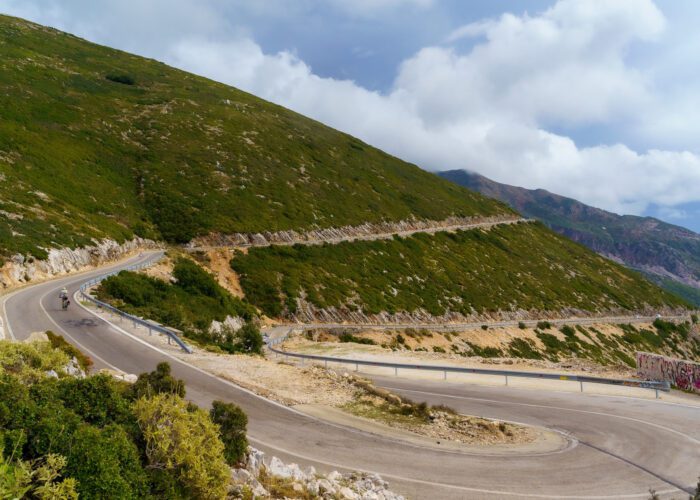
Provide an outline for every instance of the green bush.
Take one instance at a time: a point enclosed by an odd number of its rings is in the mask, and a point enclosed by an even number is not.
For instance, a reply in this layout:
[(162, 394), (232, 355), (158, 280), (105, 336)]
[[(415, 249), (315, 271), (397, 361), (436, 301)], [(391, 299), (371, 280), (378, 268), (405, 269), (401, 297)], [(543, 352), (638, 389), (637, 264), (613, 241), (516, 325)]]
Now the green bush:
[(565, 325), (560, 328), (560, 332), (569, 338), (576, 338), (576, 332), (574, 328), (568, 325)]
[(132, 385), (131, 390), (132, 398), (137, 399), (143, 397), (148, 397), (163, 393), (168, 394), (173, 394), (184, 398), (186, 391), (184, 382), (172, 376), (170, 364), (166, 362), (160, 362), (157, 366), (155, 371), (140, 374), (136, 382)]
[(262, 354), (264, 343), (261, 332), (256, 324), (252, 322), (247, 322), (238, 331), (227, 333), (226, 340), (221, 346), (229, 352), (249, 354)]
[(81, 417), (86, 422), (101, 427), (111, 422), (122, 424), (128, 424), (132, 417), (129, 400), (123, 395), (126, 391), (124, 387), (116, 382), (109, 374), (98, 374), (84, 379), (66, 378), (56, 382), (56, 395), (63, 403), (64, 407), (71, 410)]
[(224, 455), (228, 464), (234, 466), (241, 463), (245, 456), (248, 444), (246, 436), (246, 429), (248, 421), (245, 413), (237, 406), (231, 403), (227, 403), (220, 401), (213, 401), (210, 413), (210, 417), (212, 421), (219, 426), (219, 435), (224, 445)]
[(116, 74), (110, 73), (105, 76), (106, 79), (114, 82), (123, 84), (128, 85), (135, 85), (135, 80), (131, 76), (124, 74)]
[(536, 349), (533, 341), (529, 339), (514, 338), (508, 345), (508, 354), (513, 357), (528, 359), (542, 359), (542, 356)]
[(342, 343), (354, 343), (370, 345), (376, 345), (375, 341), (369, 338), (363, 337), (359, 337), (351, 334), (347, 332), (345, 332), (339, 335), (339, 341)]
[(537, 324), (537, 328), (541, 330), (545, 330), (553, 328), (551, 322), (547, 321), (539, 321)]
[(190, 405), (176, 394), (157, 394), (151, 398), (140, 398), (134, 405), (134, 411), (145, 440), (145, 454), (149, 470), (159, 471), (157, 477), (159, 497), (212, 498), (225, 498), (230, 472), (224, 457), (224, 446), (219, 436), (219, 431), (206, 412)]
[(521, 329), (526, 329), (527, 327), (525, 323), (521, 321), (519, 322), (518, 323), (518, 328)]
[(148, 494), (148, 478), (140, 462), (139, 451), (122, 427), (114, 424), (107, 425), (102, 429), (82, 423), (73, 436), (71, 447), (67, 450), (68, 464), (66, 470), (67, 475), (77, 480), (77, 490), (82, 497), (89, 498), (142, 498)]
[(433, 352), (438, 353), (444, 353), (446, 352), (444, 348), (440, 346), (433, 346), (432, 348)]

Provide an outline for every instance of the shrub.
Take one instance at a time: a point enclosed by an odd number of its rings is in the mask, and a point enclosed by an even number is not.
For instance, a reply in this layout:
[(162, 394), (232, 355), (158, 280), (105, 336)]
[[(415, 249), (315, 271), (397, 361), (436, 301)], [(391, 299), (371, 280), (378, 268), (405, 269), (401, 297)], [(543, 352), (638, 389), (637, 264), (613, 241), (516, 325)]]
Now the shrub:
[(228, 331), (225, 335), (225, 341), (219, 345), (227, 351), (231, 353), (262, 354), (264, 343), (262, 336), (259, 329), (255, 323), (248, 322), (236, 331)]
[(396, 341), (398, 344), (405, 345), (405, 339), (401, 334), (397, 334), (396, 339)]
[(339, 335), (339, 341), (342, 343), (354, 343), (370, 345), (376, 345), (375, 341), (371, 339), (363, 337), (358, 337), (346, 332)]
[(519, 322), (518, 323), (518, 328), (521, 329), (526, 329), (527, 327), (525, 323), (521, 321)]
[(438, 353), (444, 353), (446, 352), (444, 348), (440, 346), (433, 346), (432, 348), (433, 352)]
[(542, 356), (536, 349), (533, 341), (529, 339), (514, 338), (508, 346), (508, 354), (513, 357), (529, 359), (542, 359)]
[(190, 408), (182, 398), (173, 394), (158, 394), (150, 398), (141, 398), (134, 404), (134, 410), (145, 441), (145, 451), (148, 467), (159, 472), (159, 482), (161, 490), (169, 490), (159, 492), (160, 496), (168, 497), (221, 498), (225, 497), (229, 475), (229, 469), (224, 458), (224, 445), (219, 437), (217, 426), (212, 422), (206, 412), (198, 408)]
[(692, 324), (697, 324), (699, 321), (698, 315), (696, 314), (692, 314), (691, 316), (691, 320)]
[(247, 418), (246, 414), (237, 406), (233, 404), (220, 401), (213, 401), (210, 413), (210, 417), (212, 421), (219, 426), (219, 435), (224, 445), (224, 455), (228, 464), (233, 466), (240, 463), (245, 456), (248, 444), (246, 436)]
[(482, 325), (481, 324), (481, 329), (486, 331), (489, 328), (488, 325), (484, 325), (486, 324)]
[(78, 363), (83, 370), (87, 372), (93, 366), (93, 361), (80, 350), (68, 342), (61, 336), (49, 330), (46, 334), (52, 347), (59, 349), (67, 354), (71, 358), (75, 357), (77, 359)]
[(57, 395), (65, 407), (73, 411), (86, 422), (102, 427), (111, 422), (124, 423), (129, 422), (131, 416), (130, 403), (127, 399), (123, 397), (124, 390), (111, 376), (104, 374), (99, 374), (85, 379), (66, 378), (59, 381), (56, 385)]
[(568, 325), (565, 325), (560, 328), (560, 332), (566, 336), (568, 338), (576, 339), (576, 334), (575, 329)]
[(549, 329), (552, 328), (552, 324), (548, 321), (539, 321), (537, 324), (537, 328), (543, 330)]
[(122, 427), (112, 424), (100, 429), (83, 423), (73, 436), (72, 443), (68, 450), (68, 462), (66, 473), (77, 480), (77, 489), (82, 498), (140, 498), (146, 496), (148, 489), (148, 478), (140, 463), (139, 452)]
[(0, 454), (0, 494), (3, 499), (35, 498), (41, 500), (77, 500), (76, 481), (72, 478), (58, 479), (66, 465), (65, 457), (55, 454), (50, 454), (42, 459), (31, 462), (19, 460), (14, 463)]
[(176, 395), (180, 397), (184, 397), (186, 391), (184, 381), (175, 378), (171, 374), (171, 368), (168, 362), (160, 362), (157, 366), (155, 371), (140, 374), (137, 380), (132, 386), (131, 390), (134, 400), (146, 396), (151, 396), (164, 393)]
[(133, 77), (126, 74), (108, 74), (104, 77), (108, 80), (118, 83), (128, 85), (133, 85), (136, 83)]

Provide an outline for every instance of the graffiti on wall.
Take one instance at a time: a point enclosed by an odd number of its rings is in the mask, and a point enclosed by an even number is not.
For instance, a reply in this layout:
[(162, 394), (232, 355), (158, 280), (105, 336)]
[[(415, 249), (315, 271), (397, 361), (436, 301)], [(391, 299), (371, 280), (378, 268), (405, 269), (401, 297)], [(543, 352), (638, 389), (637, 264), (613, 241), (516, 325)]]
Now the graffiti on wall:
[(672, 384), (681, 389), (692, 391), (700, 394), (700, 363), (693, 362), (644, 352), (637, 352), (636, 356), (638, 376), (643, 379), (668, 381)]

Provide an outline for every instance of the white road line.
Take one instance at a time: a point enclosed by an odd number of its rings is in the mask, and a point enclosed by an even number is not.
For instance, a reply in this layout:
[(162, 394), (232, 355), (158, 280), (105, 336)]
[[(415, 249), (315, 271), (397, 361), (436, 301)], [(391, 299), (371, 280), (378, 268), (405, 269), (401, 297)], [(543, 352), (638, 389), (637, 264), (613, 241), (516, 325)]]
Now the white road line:
[(6, 302), (19, 291), (15, 291), (3, 297), (2, 298), (2, 310), (4, 321), (4, 328), (9, 334), (10, 339), (16, 340), (16, 337), (14, 336), (12, 328), (9, 321), (6, 309)]
[(700, 445), (700, 440), (676, 430), (662, 425), (631, 417), (602, 412), (600, 412), (547, 405), (494, 400), (483, 398), (465, 396), (461, 396), (417, 390), (408, 389), (396, 387), (384, 386), (386, 389), (400, 391), (457, 399), (480, 401), (485, 402), (528, 407), (543, 408), (587, 414), (610, 417), (639, 423), (669, 432), (675, 434), (696, 444)]
[[(500, 496), (508, 496), (530, 498), (561, 499), (584, 499), (591, 500), (596, 499), (645, 498), (649, 498), (649, 492), (634, 494), (602, 495), (552, 495), (532, 493), (521, 493), (508, 491), (477, 488), (435, 482), (386, 473), (379, 472), (380, 476), (406, 482), (424, 485), (432, 487), (443, 488), (476, 493), (482, 493)], [(249, 439), (258, 444), (278, 451), (285, 454), (298, 457), (308, 461), (326, 465), (330, 467), (357, 471), (367, 473), (377, 473), (376, 471), (372, 471), (346, 466), (332, 462), (327, 462), (294, 452), (285, 449), (258, 439)], [(656, 492), (659, 494), (675, 493), (682, 490), (675, 488)]]

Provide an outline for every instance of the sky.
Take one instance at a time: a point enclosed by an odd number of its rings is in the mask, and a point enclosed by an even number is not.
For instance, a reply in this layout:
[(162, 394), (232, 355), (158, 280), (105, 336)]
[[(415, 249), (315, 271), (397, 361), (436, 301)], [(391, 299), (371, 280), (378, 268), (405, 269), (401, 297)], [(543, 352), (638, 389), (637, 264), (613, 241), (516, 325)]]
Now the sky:
[(119, 0), (0, 0), (0, 12), (22, 17), (69, 32), (95, 42), (143, 55), (242, 89), (316, 119), (428, 170), (469, 169), (500, 182), (531, 188), (542, 188), (621, 214), (650, 215), (700, 232), (700, 35), (695, 25), (700, 13), (700, 2), (693, 0), (519, 0)]

